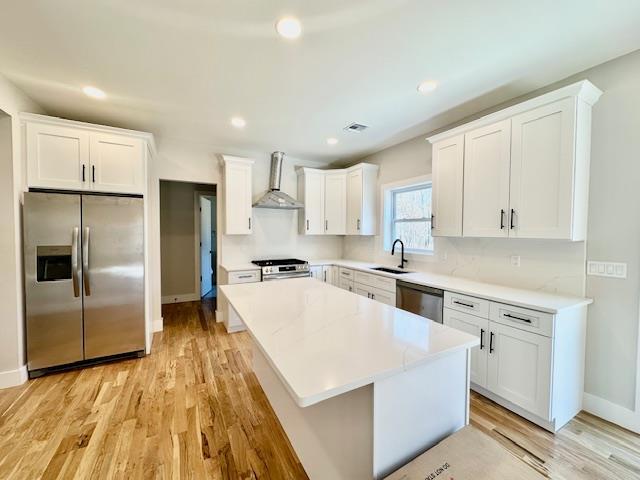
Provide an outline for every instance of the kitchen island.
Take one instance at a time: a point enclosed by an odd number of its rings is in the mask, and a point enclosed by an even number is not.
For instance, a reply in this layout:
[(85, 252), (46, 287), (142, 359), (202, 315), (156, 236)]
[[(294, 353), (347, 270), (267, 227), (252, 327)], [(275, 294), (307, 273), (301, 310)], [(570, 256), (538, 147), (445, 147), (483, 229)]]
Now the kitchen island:
[(476, 337), (310, 278), (221, 286), (221, 293), (229, 303), (229, 314), (236, 315), (245, 325), (253, 340), (253, 370), (306, 471), (311, 479), (360, 479), (381, 478), (468, 423), (469, 405), (469, 350), (480, 343)]

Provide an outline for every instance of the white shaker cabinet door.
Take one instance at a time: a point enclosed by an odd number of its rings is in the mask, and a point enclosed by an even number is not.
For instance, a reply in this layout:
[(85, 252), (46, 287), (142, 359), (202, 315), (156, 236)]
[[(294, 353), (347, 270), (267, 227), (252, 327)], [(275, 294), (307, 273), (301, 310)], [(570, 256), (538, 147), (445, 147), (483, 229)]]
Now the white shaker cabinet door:
[(512, 117), (512, 128), (510, 207), (510, 236), (525, 238), (572, 239), (572, 229), (575, 150), (576, 98), (568, 98)]
[(95, 191), (117, 193), (143, 194), (145, 181), (144, 150), (144, 142), (139, 139), (110, 134), (96, 133), (91, 133), (90, 152), (91, 169), (89, 173), (91, 189)]
[(324, 212), (325, 222), (324, 229), (326, 234), (337, 235), (342, 235), (346, 234), (347, 189), (347, 176), (344, 171), (339, 173), (327, 173), (325, 176)]
[(325, 233), (325, 223), (324, 219), (325, 211), (324, 205), (325, 199), (325, 176), (323, 172), (305, 172), (303, 182), (304, 180), (304, 195), (303, 200), (304, 204), (303, 233), (309, 235), (319, 235)]
[(82, 190), (89, 187), (89, 169), (90, 165), (89, 154), (90, 145), (89, 140), (89, 132), (74, 128), (34, 123), (27, 123), (26, 130), (27, 181), (29, 187), (77, 190)]
[(509, 202), (511, 128), (511, 120), (507, 120), (477, 129), (465, 134), (464, 183), (464, 207), (463, 232), (464, 237), (507, 237), (509, 230), (508, 222)]
[(443, 324), (470, 334), (480, 338), (480, 345), (471, 349), (470, 370), (470, 381), (482, 387), (486, 388), (487, 384), (487, 356), (489, 347), (488, 343), (489, 335), (489, 321), (485, 319), (461, 312), (456, 311), (448, 308), (444, 308), (443, 317)]
[(347, 179), (347, 226), (346, 231), (348, 235), (360, 235), (362, 226), (363, 192), (363, 171), (359, 169), (348, 172)]
[(464, 140), (464, 134), (435, 143), (432, 148), (432, 236), (462, 236), (463, 186)]
[(251, 234), (253, 229), (252, 220), (252, 168), (250, 163), (231, 161), (225, 162), (224, 182), (225, 194), (225, 234)]
[(490, 322), (488, 373), (488, 389), (495, 394), (544, 419), (550, 420), (551, 351), (551, 339), (547, 337), (493, 322)]

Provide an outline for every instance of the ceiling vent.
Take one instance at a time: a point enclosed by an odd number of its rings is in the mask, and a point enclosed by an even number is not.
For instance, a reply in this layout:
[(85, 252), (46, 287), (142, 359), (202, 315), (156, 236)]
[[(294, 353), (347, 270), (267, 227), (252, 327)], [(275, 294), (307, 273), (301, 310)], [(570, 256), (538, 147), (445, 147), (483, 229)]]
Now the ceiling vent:
[(343, 128), (345, 129), (344, 130), (349, 132), (360, 133), (365, 130), (369, 128), (368, 126), (361, 124), (356, 123), (352, 123)]

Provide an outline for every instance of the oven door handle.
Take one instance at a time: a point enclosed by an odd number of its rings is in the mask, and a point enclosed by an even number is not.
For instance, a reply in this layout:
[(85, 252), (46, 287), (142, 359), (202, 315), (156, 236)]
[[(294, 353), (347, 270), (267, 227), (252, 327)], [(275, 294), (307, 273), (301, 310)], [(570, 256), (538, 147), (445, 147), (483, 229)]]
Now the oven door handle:
[(310, 277), (310, 272), (300, 272), (302, 273), (290, 274), (282, 274), (264, 275), (262, 280), (265, 281), (278, 280), (282, 279), (295, 278)]

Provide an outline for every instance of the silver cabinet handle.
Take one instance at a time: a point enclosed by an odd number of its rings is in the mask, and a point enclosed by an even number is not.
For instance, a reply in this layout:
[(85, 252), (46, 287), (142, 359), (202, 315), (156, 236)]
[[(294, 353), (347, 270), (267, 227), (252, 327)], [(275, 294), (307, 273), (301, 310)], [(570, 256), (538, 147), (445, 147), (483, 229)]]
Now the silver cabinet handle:
[(79, 227), (73, 227), (72, 243), (71, 254), (72, 278), (72, 282), (73, 286), (74, 297), (79, 297), (80, 293), (79, 290), (78, 267), (78, 247), (79, 231)]
[(86, 296), (90, 296), (91, 294), (89, 272), (89, 247), (90, 227), (84, 227), (83, 232), (82, 256), (83, 268), (83, 277), (84, 291)]
[(239, 275), (238, 278), (242, 279), (249, 278), (253, 278), (253, 275)]

